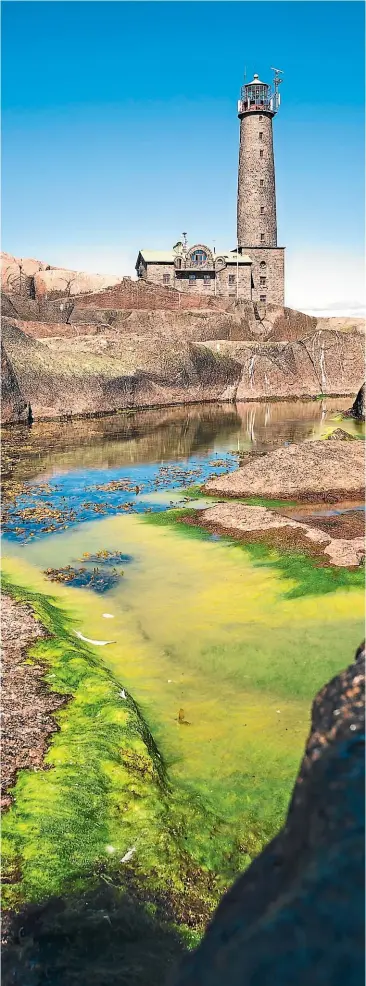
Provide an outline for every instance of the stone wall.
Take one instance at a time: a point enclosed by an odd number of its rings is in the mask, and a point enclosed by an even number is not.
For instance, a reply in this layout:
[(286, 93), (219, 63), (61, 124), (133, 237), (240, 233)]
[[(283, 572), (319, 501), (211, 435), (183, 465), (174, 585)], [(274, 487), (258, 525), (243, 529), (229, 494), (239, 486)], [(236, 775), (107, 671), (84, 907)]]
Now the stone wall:
[(270, 114), (253, 112), (248, 112), (240, 120), (240, 136), (238, 188), (237, 234), (239, 246), (250, 251), (253, 246), (277, 246), (276, 202), (275, 191), (275, 175), (273, 147), (272, 118)]
[[(261, 303), (261, 295), (265, 299), (263, 303), (264, 307), (272, 304), (282, 306), (284, 305), (284, 248), (279, 247), (263, 249), (265, 248), (250, 249), (250, 255), (252, 262), (252, 300), (257, 303)], [(261, 278), (265, 280), (265, 284), (261, 284)], [(265, 268), (260, 265), (265, 263)]]
[[(192, 270), (181, 272), (176, 272), (172, 264), (158, 264), (148, 263), (146, 275), (143, 279), (144, 283), (154, 284), (161, 288), (174, 288), (178, 291), (189, 296), (198, 295), (204, 299), (208, 297), (222, 297), (235, 299), (237, 295), (237, 279), (238, 281), (238, 297), (245, 300), (251, 300), (251, 266), (247, 264), (239, 264), (237, 269), (235, 264), (228, 265), (222, 270), (214, 272), (202, 270)], [(188, 274), (195, 274), (195, 280), (190, 280)], [(210, 276), (205, 279), (205, 272)]]

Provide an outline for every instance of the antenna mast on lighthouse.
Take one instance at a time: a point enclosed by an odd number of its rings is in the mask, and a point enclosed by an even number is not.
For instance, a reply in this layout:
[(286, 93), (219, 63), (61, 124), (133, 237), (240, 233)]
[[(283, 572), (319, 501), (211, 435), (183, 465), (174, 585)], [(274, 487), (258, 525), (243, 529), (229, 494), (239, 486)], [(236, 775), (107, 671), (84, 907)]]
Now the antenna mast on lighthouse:
[(280, 105), (280, 95), (278, 91), (278, 86), (284, 81), (279, 77), (284, 74), (283, 70), (278, 69), (271, 66), (271, 71), (275, 72), (273, 82), (273, 91), (274, 111), (277, 112)]

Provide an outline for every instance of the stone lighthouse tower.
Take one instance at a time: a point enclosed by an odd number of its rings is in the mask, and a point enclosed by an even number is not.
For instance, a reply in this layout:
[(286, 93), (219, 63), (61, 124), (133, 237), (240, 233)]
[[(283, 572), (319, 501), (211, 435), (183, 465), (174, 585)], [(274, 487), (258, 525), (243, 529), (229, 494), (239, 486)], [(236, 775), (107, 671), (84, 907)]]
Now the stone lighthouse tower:
[(255, 75), (252, 82), (243, 86), (238, 104), (238, 114), (240, 122), (240, 136), (237, 213), (237, 238), (239, 253), (249, 254), (252, 262), (252, 301), (264, 304), (284, 305), (284, 248), (277, 246), (277, 232), (275, 174), (272, 121), (278, 110), (280, 100), (278, 88), (282, 81), (276, 69), (272, 89)]

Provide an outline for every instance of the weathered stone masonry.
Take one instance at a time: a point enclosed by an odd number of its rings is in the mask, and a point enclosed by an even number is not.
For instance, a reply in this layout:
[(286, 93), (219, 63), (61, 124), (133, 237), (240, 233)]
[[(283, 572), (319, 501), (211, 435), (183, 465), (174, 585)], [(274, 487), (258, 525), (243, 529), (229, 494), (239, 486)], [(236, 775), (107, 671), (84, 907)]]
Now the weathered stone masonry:
[(240, 128), (237, 210), (237, 249), (222, 253), (214, 253), (208, 246), (201, 244), (188, 247), (186, 242), (178, 242), (171, 251), (158, 251), (140, 250), (135, 268), (139, 278), (163, 288), (174, 288), (181, 293), (209, 298), (218, 297), (247, 300), (262, 306), (261, 311), (269, 304), (284, 306), (284, 248), (277, 246), (276, 196), (272, 122), (279, 105), (278, 87), (281, 81), (278, 72), (275, 76), (273, 91), (255, 75), (252, 82), (242, 88), (238, 108)]

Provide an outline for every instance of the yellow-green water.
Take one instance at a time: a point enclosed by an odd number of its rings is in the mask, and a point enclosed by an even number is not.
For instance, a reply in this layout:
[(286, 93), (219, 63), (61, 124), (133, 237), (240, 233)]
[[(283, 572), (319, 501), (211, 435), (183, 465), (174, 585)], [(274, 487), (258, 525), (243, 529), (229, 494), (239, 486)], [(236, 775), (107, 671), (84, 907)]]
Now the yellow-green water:
[[(170, 778), (203, 795), (220, 814), (238, 820), (246, 814), (272, 826), (282, 815), (297, 769), (309, 723), (310, 700), (318, 688), (350, 659), (362, 636), (363, 602), (361, 590), (339, 590), (320, 598), (316, 595), (290, 599), (285, 597), (293, 584), (278, 571), (254, 564), (249, 553), (230, 544), (188, 539), (177, 530), (149, 526), (141, 517), (127, 516), (98, 521), (20, 548), (9, 547), (4, 569), (17, 581), (52, 594), (71, 616), (75, 626), (89, 639), (114, 641), (104, 647), (94, 647), (95, 653), (112, 669), (139, 704), (158, 745), (170, 765)], [(86, 551), (93, 552), (118, 549), (134, 556), (119, 584), (104, 596), (46, 581), (42, 571), (53, 564), (56, 556), (59, 567), (74, 562)], [(188, 725), (177, 722), (181, 707)], [(103, 617), (106, 611), (113, 619)]]
[[(135, 871), (160, 893), (172, 886), (185, 899), (185, 872), (201, 891), (197, 928), (207, 903), (211, 909), (220, 891), (282, 825), (308, 733), (312, 699), (319, 688), (350, 661), (363, 635), (364, 604), (361, 577), (318, 569), (305, 557), (286, 562), (278, 553), (200, 537), (180, 524), (148, 523), (157, 507), (163, 520), (170, 501), (183, 501), (178, 486), (199, 483), (212, 471), (236, 468), (235, 448), (270, 448), (283, 442), (324, 436), (337, 424), (328, 405), (299, 403), (267, 406), (173, 409), (111, 421), (32, 429), (4, 439), (11, 457), (18, 448), (23, 453), (11, 479), (16, 513), (6, 521), (2, 568), (13, 584), (40, 594), (39, 601), (52, 595), (63, 619), (66, 615), (75, 650), (55, 617), (50, 617), (51, 640), (40, 644), (35, 659), (46, 659), (48, 686), (76, 696), (56, 717), (61, 731), (53, 737), (46, 759), (52, 770), (20, 773), (15, 790), (15, 802), (5, 818), (5, 862), (19, 874), (10, 891), (11, 903), (66, 891), (86, 879), (94, 879), (99, 865), (106, 866), (111, 845), (111, 879), (124, 874), (123, 854), (136, 842)], [(83, 554), (108, 550), (132, 556), (118, 584), (103, 594), (47, 580), (44, 570), (79, 564)], [(42, 512), (47, 502), (60, 514), (58, 533), (49, 533)], [(160, 757), (166, 768), (167, 787), (163, 790), (154, 780)], [(88, 643), (82, 655), (76, 630), (88, 639), (112, 641), (103, 647)], [(203, 874), (209, 870), (218, 879), (216, 889), (207, 891)], [(128, 492), (117, 488), (128, 479)], [(102, 505), (106, 516), (93, 512)], [(130, 704), (124, 706), (123, 688)]]

